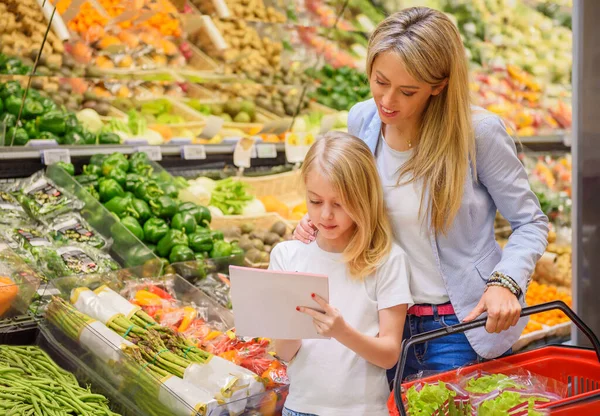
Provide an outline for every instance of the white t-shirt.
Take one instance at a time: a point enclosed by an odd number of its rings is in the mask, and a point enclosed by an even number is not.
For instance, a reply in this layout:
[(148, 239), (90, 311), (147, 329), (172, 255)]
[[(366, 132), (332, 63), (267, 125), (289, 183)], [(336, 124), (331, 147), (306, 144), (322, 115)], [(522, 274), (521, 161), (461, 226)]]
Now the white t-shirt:
[(408, 255), (411, 279), (410, 284), (411, 293), (415, 304), (443, 304), (450, 300), (442, 277), (436, 263), (431, 244), (429, 229), (419, 214), (423, 186), (422, 181), (416, 181), (405, 185), (397, 186), (400, 168), (408, 161), (412, 154), (412, 150), (402, 152), (392, 149), (381, 135), (376, 151), (376, 163), (382, 183), (384, 192), (384, 197), (393, 228), (395, 239)]
[[(289, 365), (288, 374), (291, 383), (286, 407), (297, 412), (313, 414), (320, 416), (388, 416), (386, 404), (390, 392), (384, 369), (371, 364), (334, 339), (324, 340), (304, 340), (296, 356)], [(403, 304), (413, 304), (409, 288), (407, 258), (403, 250), (395, 244), (386, 262), (371, 276), (362, 281), (351, 280), (341, 254), (323, 251), (316, 242), (307, 245), (298, 241), (290, 241), (276, 245), (271, 254), (270, 269), (276, 270), (325, 274), (329, 279), (329, 303), (338, 309), (348, 324), (363, 334), (375, 337), (379, 332), (379, 310)]]

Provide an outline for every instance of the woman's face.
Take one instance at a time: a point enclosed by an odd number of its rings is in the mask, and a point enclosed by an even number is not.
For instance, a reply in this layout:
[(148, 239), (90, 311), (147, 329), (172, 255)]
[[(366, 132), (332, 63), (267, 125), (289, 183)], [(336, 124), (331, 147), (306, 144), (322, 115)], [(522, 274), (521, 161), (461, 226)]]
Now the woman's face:
[(445, 84), (435, 87), (415, 79), (408, 73), (401, 58), (393, 52), (386, 52), (377, 56), (373, 62), (371, 76), (369, 81), (372, 94), (377, 105), (380, 117), (383, 123), (387, 125), (400, 125), (418, 121), (426, 107), (431, 95), (437, 95), (443, 91)]

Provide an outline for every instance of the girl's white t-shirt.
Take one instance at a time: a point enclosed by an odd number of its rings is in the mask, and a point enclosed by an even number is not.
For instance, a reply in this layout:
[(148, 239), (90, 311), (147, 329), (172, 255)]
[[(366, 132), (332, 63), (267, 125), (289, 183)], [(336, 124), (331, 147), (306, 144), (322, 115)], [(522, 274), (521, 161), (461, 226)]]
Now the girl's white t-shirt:
[[(290, 410), (322, 416), (343, 416), (353, 415), (388, 416), (386, 404), (390, 391), (384, 369), (371, 364), (334, 339), (322, 340), (304, 340), (296, 356), (289, 365), (288, 374), (291, 383), (286, 405)], [(407, 256), (399, 246), (394, 245), (389, 256), (373, 275), (362, 281), (351, 280), (341, 254), (323, 251), (316, 242), (307, 245), (298, 241), (290, 241), (276, 245), (271, 254), (270, 269), (275, 270), (324, 274), (329, 278), (329, 303), (339, 311), (349, 325), (365, 335), (376, 337), (379, 332), (379, 310), (403, 304), (413, 304), (409, 286), (409, 272)], [(307, 292), (307, 306), (313, 302)]]
[(410, 261), (411, 278), (410, 287), (415, 304), (442, 304), (449, 301), (449, 296), (442, 276), (436, 262), (431, 243), (431, 233), (419, 212), (423, 187), (422, 181), (416, 181), (398, 186), (399, 172), (400, 168), (408, 161), (412, 154), (411, 150), (402, 152), (392, 149), (381, 134), (375, 154), (377, 167), (382, 183), (387, 210), (392, 223), (395, 239), (406, 252)]

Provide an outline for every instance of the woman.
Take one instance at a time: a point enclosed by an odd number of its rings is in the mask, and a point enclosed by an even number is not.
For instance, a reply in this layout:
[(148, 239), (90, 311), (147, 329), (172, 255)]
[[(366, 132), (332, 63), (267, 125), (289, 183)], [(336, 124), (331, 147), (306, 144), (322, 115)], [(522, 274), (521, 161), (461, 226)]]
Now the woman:
[[(404, 338), (474, 319), (487, 312), (488, 320), (485, 328), (452, 335), (414, 347), (409, 353), (404, 376), (424, 371), (446, 371), (478, 360), (494, 358), (508, 352), (527, 323), (519, 318), (531, 274), (547, 243), (548, 219), (541, 211), (536, 196), (530, 189), (526, 172), (517, 157), (514, 143), (500, 118), (470, 104), (466, 55), (458, 30), (443, 13), (427, 8), (410, 8), (390, 16), (379, 25), (370, 38), (367, 59), (367, 72), (373, 99), (354, 105), (349, 114), (348, 131), (366, 142), (374, 154), (383, 184), (387, 208), (393, 223), (395, 239), (408, 255), (411, 274), (411, 290), (415, 305), (409, 309), (404, 329)], [(497, 209), (511, 224), (513, 233), (502, 252), (494, 237), (494, 219)], [(295, 231), (295, 238), (307, 242), (314, 240), (316, 232), (305, 216)]]

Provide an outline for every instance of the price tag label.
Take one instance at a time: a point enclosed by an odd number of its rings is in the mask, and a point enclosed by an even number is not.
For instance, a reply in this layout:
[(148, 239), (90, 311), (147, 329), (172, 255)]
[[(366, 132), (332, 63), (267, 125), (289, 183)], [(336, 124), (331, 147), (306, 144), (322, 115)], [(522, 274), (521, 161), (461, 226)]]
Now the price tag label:
[(315, 137), (309, 133), (287, 133), (285, 137), (285, 148), (286, 160), (290, 163), (299, 163), (303, 161), (310, 148), (315, 141)]
[[(32, 139), (34, 140), (29, 140), (26, 145), (26, 146), (37, 147), (53, 147), (58, 146), (58, 144), (55, 139), (50, 140), (40, 139)], [(5, 136), (6, 145), (10, 145), (10, 141), (12, 138)]]
[(146, 139), (138, 138), (132, 138), (128, 139), (125, 139), (124, 142), (125, 145), (135, 146), (139, 146), (148, 145), (148, 143)]
[(256, 149), (254, 143), (255, 142), (254, 138), (242, 137), (237, 143), (234, 149), (233, 160), (234, 165), (240, 168), (249, 168), (251, 165), (251, 158), (256, 155)]
[(271, 143), (266, 143), (268, 144), (256, 144), (257, 157), (260, 158), (276, 158), (277, 156), (277, 150), (275, 144)]
[(206, 150), (204, 145), (187, 145), (182, 147), (181, 153), (181, 157), (185, 160), (203, 160), (207, 158), (206, 154)]
[(172, 138), (169, 142), (170, 145), (187, 145), (192, 143), (192, 140), (189, 138), (181, 137), (183, 138)]
[(68, 149), (47, 149), (42, 151), (42, 162), (47, 166), (58, 162), (71, 163), (70, 153)]
[(136, 148), (136, 151), (141, 152), (143, 152), (147, 154), (149, 159), (153, 161), (161, 161), (162, 159), (162, 154), (161, 150), (159, 146), (140, 146)]

